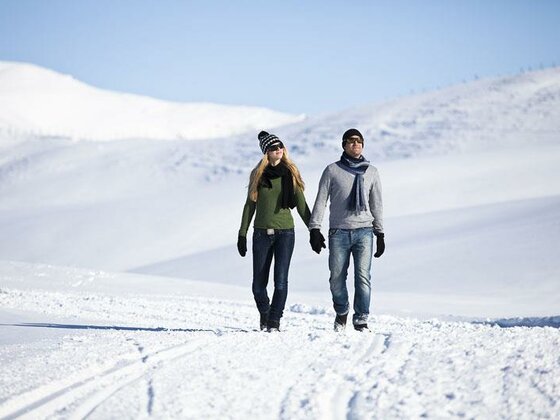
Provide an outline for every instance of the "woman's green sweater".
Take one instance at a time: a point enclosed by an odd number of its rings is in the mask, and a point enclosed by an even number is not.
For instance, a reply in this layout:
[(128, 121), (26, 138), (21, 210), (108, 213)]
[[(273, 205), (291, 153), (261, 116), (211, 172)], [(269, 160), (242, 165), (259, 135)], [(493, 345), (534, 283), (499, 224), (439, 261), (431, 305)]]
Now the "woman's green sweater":
[[(285, 209), (281, 208), (281, 178), (271, 179), (272, 188), (260, 186), (258, 189), (258, 197), (256, 202), (252, 201), (248, 196), (244, 207), (239, 235), (245, 237), (256, 209), (256, 215), (254, 223), (254, 228), (270, 229), (289, 229), (294, 228), (294, 222), (290, 209)], [(298, 212), (307, 227), (308, 226), (311, 214), (303, 193), (299, 188), (295, 187), (296, 203), (296, 207)]]

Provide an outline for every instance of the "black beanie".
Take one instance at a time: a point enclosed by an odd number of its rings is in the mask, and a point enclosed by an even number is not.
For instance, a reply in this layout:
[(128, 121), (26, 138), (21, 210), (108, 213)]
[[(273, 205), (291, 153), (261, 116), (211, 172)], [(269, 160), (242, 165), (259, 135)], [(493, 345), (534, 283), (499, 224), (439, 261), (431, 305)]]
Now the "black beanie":
[(349, 129), (345, 132), (344, 133), (342, 137), (342, 147), (344, 147), (347, 139), (351, 137), (356, 136), (362, 139), (362, 142), (364, 142), (364, 139), (362, 135), (357, 129), (353, 128), (352, 128), (350, 129)]
[(270, 134), (266, 131), (262, 131), (258, 134), (259, 144), (263, 154), (265, 154), (267, 151), (269, 147), (279, 144), (282, 144), (281, 140), (275, 135), (274, 134)]

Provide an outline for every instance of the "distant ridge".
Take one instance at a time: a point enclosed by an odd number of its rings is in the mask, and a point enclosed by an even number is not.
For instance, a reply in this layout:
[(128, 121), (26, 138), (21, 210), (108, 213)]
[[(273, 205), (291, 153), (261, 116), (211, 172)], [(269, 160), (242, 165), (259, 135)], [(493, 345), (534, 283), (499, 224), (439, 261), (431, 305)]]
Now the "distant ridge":
[(259, 107), (221, 105), (209, 103), (175, 103), (137, 95), (113, 92), (92, 87), (69, 76), (31, 64), (8, 62), (0, 62), (0, 136), (13, 138), (26, 137), (58, 137), (80, 140), (164, 139), (179, 139), (194, 140), (224, 137), (301, 121), (305, 116), (287, 114)]
[(209, 142), (205, 151), (207, 158), (198, 165), (207, 168), (212, 177), (242, 172), (254, 163), (261, 152), (255, 147), (256, 133), (264, 128), (281, 136), (295, 158), (300, 162), (326, 161), (340, 152), (340, 136), (348, 127), (357, 127), (366, 139), (365, 155), (373, 162), (379, 161), (546, 143), (557, 143), (560, 139), (560, 68), (556, 67), (510, 76), (476, 80), (428, 92), (316, 116), (295, 116), (260, 108), (199, 103), (174, 103), (141, 96), (107, 91), (91, 87), (68, 76), (29, 64), (0, 62), (0, 146), (27, 139), (110, 140), (186, 140), (223, 139), (237, 151), (233, 154), (223, 154), (223, 142)]
[(560, 68), (556, 67), (512, 76), (477, 80), (424, 93), (399, 98), (386, 102), (357, 107), (325, 115), (312, 117), (281, 130), (289, 142), (290, 138), (297, 139), (297, 152), (303, 156), (323, 149), (329, 153), (340, 150), (340, 137), (348, 127), (357, 127), (366, 139), (366, 152), (368, 157), (378, 160), (394, 159), (497, 147), (507, 147), (544, 142), (558, 142), (560, 138)]

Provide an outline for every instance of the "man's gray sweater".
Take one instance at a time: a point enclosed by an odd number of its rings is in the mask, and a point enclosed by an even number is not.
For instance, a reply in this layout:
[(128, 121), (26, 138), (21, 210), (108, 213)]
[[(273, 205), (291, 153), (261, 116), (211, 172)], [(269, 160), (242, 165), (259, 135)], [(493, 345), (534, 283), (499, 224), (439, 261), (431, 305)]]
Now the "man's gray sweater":
[(348, 210), (351, 190), (356, 176), (340, 167), (338, 161), (327, 166), (321, 177), (317, 195), (309, 224), (309, 229), (320, 229), (327, 202), (330, 197), (330, 206), (329, 229), (353, 229), (373, 226), (375, 234), (383, 232), (383, 213), (381, 184), (377, 169), (370, 165), (364, 174), (364, 186), (368, 199), (367, 210), (358, 213)]

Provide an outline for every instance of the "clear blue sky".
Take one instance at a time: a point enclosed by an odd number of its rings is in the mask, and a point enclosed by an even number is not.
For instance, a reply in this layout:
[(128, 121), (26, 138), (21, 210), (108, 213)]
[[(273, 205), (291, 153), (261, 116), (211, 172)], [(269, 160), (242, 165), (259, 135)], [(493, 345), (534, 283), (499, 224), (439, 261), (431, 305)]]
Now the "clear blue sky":
[(314, 114), (338, 110), (456, 83), (479, 77), (513, 74), (523, 68), (560, 65), (560, 0), (510, 0), (324, 1), (286, 0), (272, 1), (64, 0), (0, 0), (0, 60), (30, 62), (61, 72), (98, 87), (177, 101), (205, 101), (228, 104), (263, 106), (286, 112)]

